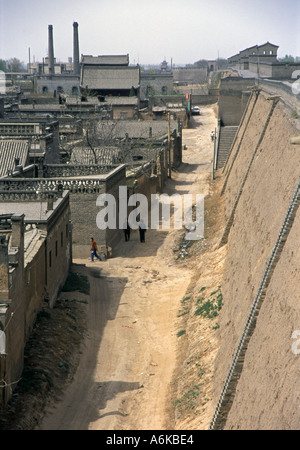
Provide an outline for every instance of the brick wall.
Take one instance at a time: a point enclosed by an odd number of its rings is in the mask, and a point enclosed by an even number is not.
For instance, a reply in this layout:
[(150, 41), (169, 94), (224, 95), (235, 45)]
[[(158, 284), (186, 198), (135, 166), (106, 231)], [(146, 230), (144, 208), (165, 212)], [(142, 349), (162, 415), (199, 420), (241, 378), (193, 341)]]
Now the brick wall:
[[(7, 403), (22, 374), (24, 359), (24, 347), (32, 329), (37, 315), (41, 308), (43, 301), (48, 300), (50, 307), (54, 305), (59, 290), (62, 286), (68, 274), (72, 258), (71, 245), (71, 234), (67, 232), (70, 217), (69, 204), (69, 193), (65, 193), (64, 198), (55, 209), (53, 214), (47, 222), (36, 223), (37, 228), (42, 231), (37, 233), (38, 238), (34, 241), (34, 247), (28, 247), (28, 253), (24, 262), (24, 217), (18, 218), (12, 217), (12, 228), (10, 234), (9, 252), (7, 245), (0, 244), (0, 298), (3, 304), (5, 299), (11, 302), (8, 306), (0, 306), (0, 329), (5, 330), (6, 340), (6, 355), (0, 355), (0, 385), (6, 383), (6, 387), (0, 390), (0, 407)], [(50, 267), (49, 258), (50, 251), (52, 255), (52, 262)]]
[[(113, 195), (118, 206), (119, 192), (119, 186), (126, 186), (126, 167), (123, 165), (114, 170), (106, 176), (103, 176), (101, 181), (97, 180), (97, 188), (85, 189), (72, 192), (70, 197), (71, 213), (73, 228), (72, 232), (73, 236), (73, 258), (89, 258), (90, 254), (90, 237), (93, 237), (97, 243), (99, 248), (108, 246), (113, 247), (118, 243), (122, 235), (118, 229), (114, 230), (100, 230), (97, 226), (96, 219), (100, 209), (96, 204), (98, 196), (105, 193)], [(117, 219), (118, 217), (118, 209), (117, 211)]]
[(161, 74), (146, 74), (142, 73), (141, 76), (140, 98), (143, 100), (149, 97), (149, 95), (169, 95), (173, 94), (173, 73)]
[(238, 126), (239, 124), (246, 106), (250, 95), (251, 86), (254, 86), (256, 80), (252, 79), (232, 78), (228, 77), (221, 80), (220, 88), (219, 107), (219, 118), (221, 121), (223, 126)]
[[(73, 76), (62, 76), (56, 75), (58, 76), (45, 76), (37, 77), (35, 84), (35, 91), (37, 94), (41, 94), (45, 93), (54, 94), (55, 91), (58, 97), (58, 89), (60, 86), (65, 94), (73, 95), (73, 88), (77, 88), (79, 93), (79, 77)], [(44, 91), (44, 88), (46, 88), (47, 92)]]
[(55, 216), (52, 221), (48, 226), (46, 254), (47, 276), (46, 282), (47, 294), (50, 307), (53, 307), (59, 291), (63, 286), (68, 274), (71, 263), (71, 236), (69, 228), (69, 224), (71, 217), (69, 205), (64, 205), (62, 204), (60, 208), (55, 211)]

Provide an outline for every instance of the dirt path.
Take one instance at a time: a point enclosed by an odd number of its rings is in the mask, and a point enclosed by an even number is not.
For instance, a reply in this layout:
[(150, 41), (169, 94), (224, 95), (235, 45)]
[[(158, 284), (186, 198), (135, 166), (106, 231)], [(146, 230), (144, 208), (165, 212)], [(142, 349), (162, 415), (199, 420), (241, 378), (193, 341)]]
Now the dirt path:
[[(40, 428), (46, 430), (161, 430), (168, 429), (170, 407), (169, 402), (170, 386), (176, 365), (176, 349), (178, 345), (178, 314), (180, 302), (185, 295), (194, 274), (193, 268), (175, 263), (173, 250), (180, 232), (147, 230), (145, 244), (140, 243), (137, 232), (132, 233), (131, 242), (121, 242), (116, 250), (113, 258), (103, 262), (92, 263), (85, 260), (75, 260), (76, 271), (89, 276), (91, 290), (87, 310), (87, 336), (84, 342), (79, 366), (73, 381), (66, 390), (63, 400), (46, 414)], [(187, 148), (183, 152), (183, 164), (178, 172), (174, 172), (165, 189), (165, 193), (208, 193), (213, 148), (209, 135), (216, 125), (216, 120), (213, 107), (203, 107), (201, 116), (192, 118), (193, 127), (183, 131), (183, 143)]]

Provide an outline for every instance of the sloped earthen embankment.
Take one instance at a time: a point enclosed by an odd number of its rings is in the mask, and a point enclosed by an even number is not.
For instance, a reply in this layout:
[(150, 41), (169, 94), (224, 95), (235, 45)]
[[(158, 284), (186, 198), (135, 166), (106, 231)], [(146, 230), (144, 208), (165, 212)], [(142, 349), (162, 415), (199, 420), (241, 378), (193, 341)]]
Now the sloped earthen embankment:
[[(268, 262), (286, 216), (288, 208), (299, 182), (300, 170), (300, 145), (291, 145), (290, 140), (299, 134), (292, 120), (292, 111), (279, 99), (254, 90), (224, 171), (224, 183), (222, 195), (224, 196), (227, 225), (222, 244), (227, 246), (226, 269), (222, 286), (224, 303), (220, 317), (219, 339), (220, 347), (215, 363), (214, 392), (216, 405), (219, 400), (250, 311), (265, 273)], [(286, 240), (280, 248), (279, 257), (274, 266), (244, 355), (234, 376), (235, 380), (230, 400), (226, 406), (226, 399), (219, 411), (220, 429), (300, 429), (300, 388), (299, 379), (300, 357), (293, 349), (293, 333), (300, 328), (300, 253), (299, 249), (300, 235), (300, 208), (298, 208), (286, 234)]]

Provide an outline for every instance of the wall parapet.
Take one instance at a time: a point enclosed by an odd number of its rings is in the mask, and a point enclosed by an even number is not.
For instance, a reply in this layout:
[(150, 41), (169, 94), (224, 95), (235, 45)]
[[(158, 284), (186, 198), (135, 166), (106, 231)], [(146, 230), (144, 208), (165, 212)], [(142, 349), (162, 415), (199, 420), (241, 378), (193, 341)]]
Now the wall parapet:
[(125, 171), (125, 165), (121, 165), (116, 167), (108, 173), (100, 175), (97, 177), (89, 177), (65, 178), (61, 177), (55, 178), (17, 178), (9, 179), (11, 178), (0, 179), (0, 189), (1, 199), (8, 198), (12, 198), (18, 195), (26, 195), (39, 194), (60, 192), (64, 190), (68, 190), (72, 193), (100, 193), (103, 189), (103, 184), (107, 182), (119, 172)]
[(67, 164), (48, 164), (44, 166), (44, 174), (45, 178), (68, 177), (77, 177), (91, 175), (107, 174), (119, 166), (117, 165), (105, 165), (97, 164), (89, 165)]
[(1, 196), (5, 195), (6, 197), (15, 195), (19, 193), (23, 194), (28, 193), (41, 194), (51, 192), (58, 192), (60, 186), (63, 186), (64, 191), (66, 189), (73, 193), (79, 192), (83, 193), (84, 192), (91, 193), (100, 191), (104, 181), (103, 179), (96, 179), (92, 178), (88, 179), (43, 179), (34, 178), (30, 179), (14, 179), (0, 180), (0, 190)]

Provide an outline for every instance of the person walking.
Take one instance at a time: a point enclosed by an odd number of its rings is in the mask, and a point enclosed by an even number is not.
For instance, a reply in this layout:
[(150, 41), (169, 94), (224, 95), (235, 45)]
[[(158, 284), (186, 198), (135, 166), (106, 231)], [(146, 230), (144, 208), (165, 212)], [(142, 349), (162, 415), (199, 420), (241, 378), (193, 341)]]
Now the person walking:
[(91, 259), (92, 263), (94, 261), (94, 257), (98, 258), (101, 262), (102, 260), (101, 258), (97, 253), (98, 250), (97, 245), (93, 237), (90, 238), (91, 244)]
[(125, 241), (129, 241), (130, 239), (130, 232), (131, 230), (129, 225), (128, 220), (124, 223), (124, 231)]
[(140, 242), (145, 242), (145, 240), (146, 226), (143, 221), (142, 219), (139, 226)]

